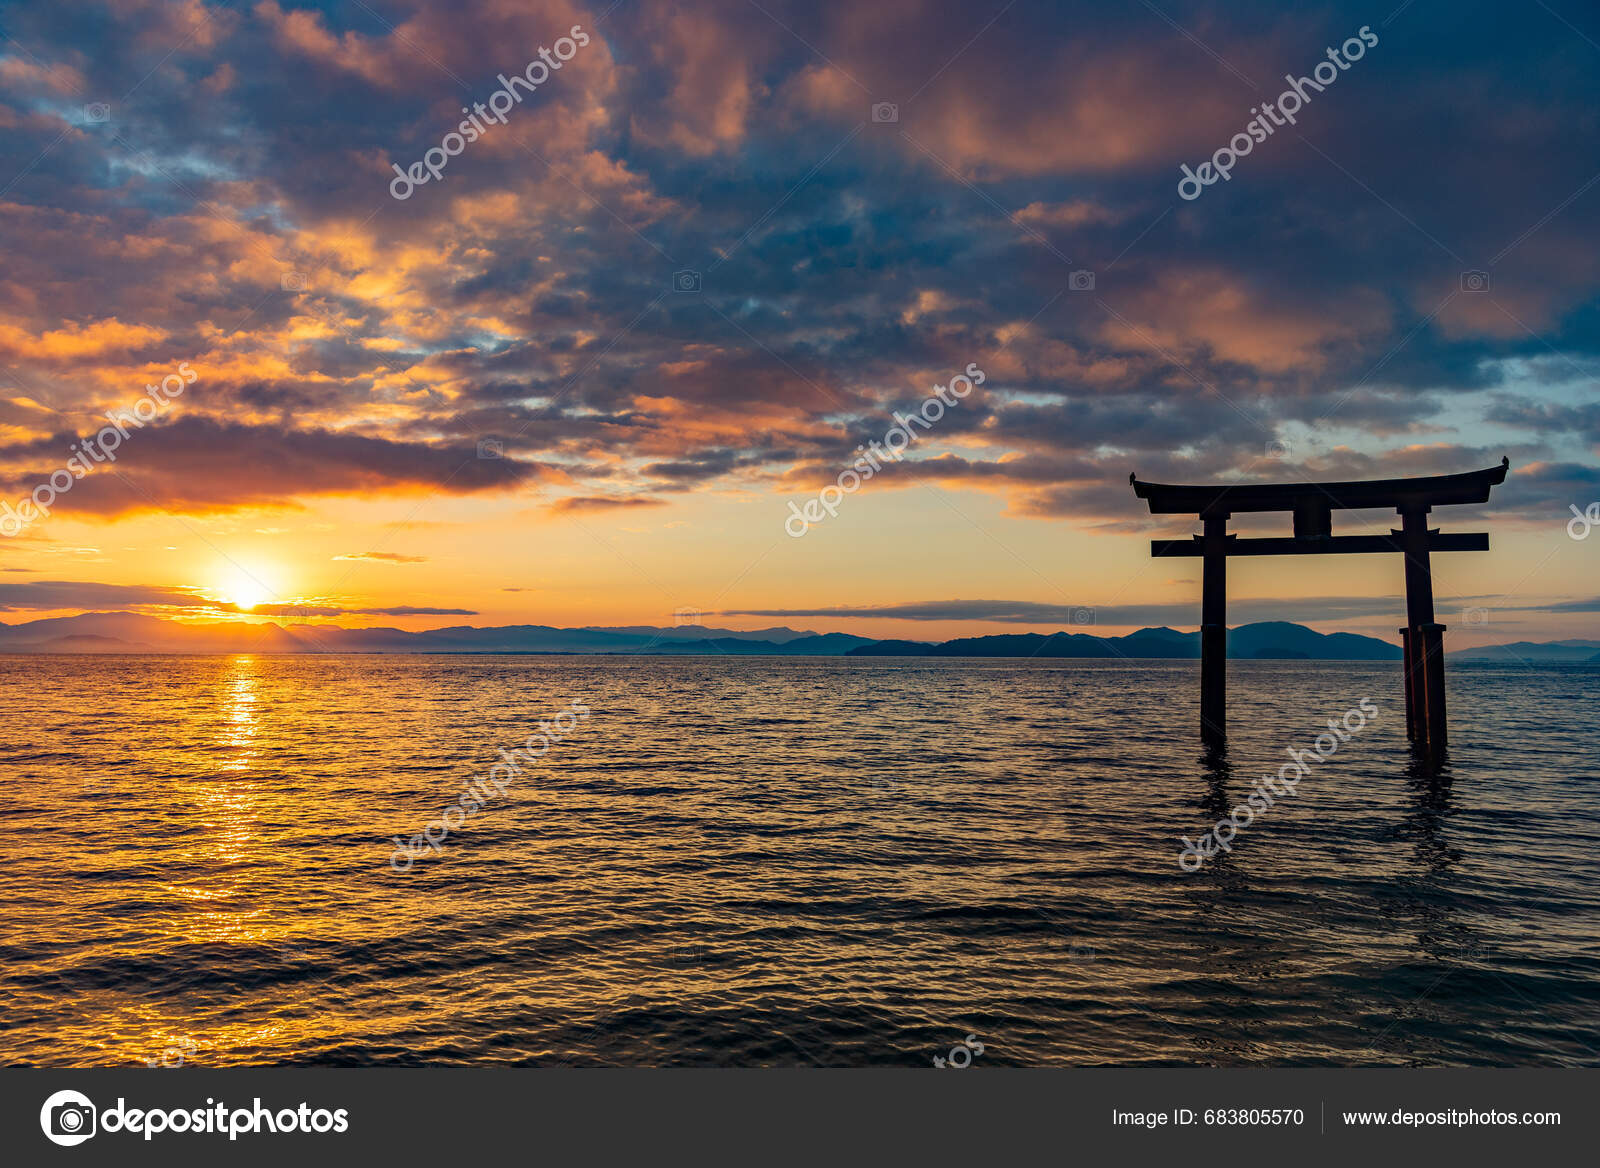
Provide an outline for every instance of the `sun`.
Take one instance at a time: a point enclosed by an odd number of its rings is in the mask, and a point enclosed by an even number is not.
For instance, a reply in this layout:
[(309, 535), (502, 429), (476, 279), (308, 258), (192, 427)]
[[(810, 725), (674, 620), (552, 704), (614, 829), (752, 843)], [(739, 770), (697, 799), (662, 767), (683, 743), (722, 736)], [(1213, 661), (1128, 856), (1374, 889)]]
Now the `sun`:
[(273, 600), (278, 593), (272, 584), (276, 574), (258, 564), (234, 563), (223, 564), (219, 571), (213, 591), (219, 594), (221, 602), (230, 603), (242, 610), (248, 611)]

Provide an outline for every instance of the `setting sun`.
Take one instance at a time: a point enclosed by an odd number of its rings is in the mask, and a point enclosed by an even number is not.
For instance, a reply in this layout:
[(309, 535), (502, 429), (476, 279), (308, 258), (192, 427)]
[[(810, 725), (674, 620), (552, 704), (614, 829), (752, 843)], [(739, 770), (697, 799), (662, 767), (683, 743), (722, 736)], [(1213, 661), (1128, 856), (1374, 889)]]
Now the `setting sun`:
[(217, 582), (212, 590), (222, 602), (229, 603), (247, 611), (275, 599), (277, 592), (271, 582), (275, 574), (266, 572), (257, 565), (230, 563), (221, 568)]

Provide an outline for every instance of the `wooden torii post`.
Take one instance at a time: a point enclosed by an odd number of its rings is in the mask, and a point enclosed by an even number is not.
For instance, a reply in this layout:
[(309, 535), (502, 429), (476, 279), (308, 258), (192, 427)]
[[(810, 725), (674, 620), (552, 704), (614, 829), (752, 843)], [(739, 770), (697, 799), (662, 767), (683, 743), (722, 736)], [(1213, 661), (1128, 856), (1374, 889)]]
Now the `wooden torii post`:
[[(1156, 557), (1199, 557), (1203, 559), (1201, 639), (1201, 734), (1207, 745), (1225, 741), (1226, 561), (1229, 556), (1398, 552), (1405, 557), (1406, 625), (1401, 629), (1408, 735), (1431, 755), (1438, 757), (1447, 742), (1442, 634), (1446, 627), (1435, 620), (1430, 561), (1431, 552), (1489, 550), (1487, 533), (1444, 533), (1428, 527), (1428, 515), (1434, 506), (1487, 503), (1492, 487), (1504, 481), (1510, 461), (1504, 458), (1499, 466), (1463, 474), (1346, 482), (1176, 486), (1143, 482), (1129, 475), (1136, 496), (1148, 501), (1152, 514), (1196, 514), (1204, 531), (1188, 540), (1153, 540), (1150, 554)], [(1401, 515), (1401, 528), (1386, 535), (1332, 535), (1332, 510), (1392, 507)], [(1289, 511), (1294, 515), (1293, 537), (1242, 538), (1225, 532), (1228, 519), (1235, 513)]]

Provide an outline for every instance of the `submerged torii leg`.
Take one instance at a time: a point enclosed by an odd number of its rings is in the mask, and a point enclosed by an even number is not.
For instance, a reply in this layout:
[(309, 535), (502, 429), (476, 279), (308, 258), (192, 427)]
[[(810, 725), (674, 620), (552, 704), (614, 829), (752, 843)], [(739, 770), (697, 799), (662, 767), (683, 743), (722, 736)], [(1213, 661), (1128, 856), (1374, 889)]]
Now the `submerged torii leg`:
[(1414, 684), (1416, 669), (1413, 658), (1413, 650), (1411, 634), (1409, 626), (1402, 626), (1398, 631), (1402, 639), (1404, 692), (1406, 732), (1409, 739), (1416, 740), (1419, 721), (1417, 714), (1417, 691)]
[(1414, 739), (1424, 744), (1431, 755), (1442, 751), (1446, 743), (1446, 720), (1442, 636), (1445, 627), (1435, 622), (1427, 521), (1429, 509), (1426, 505), (1413, 504), (1399, 508), (1402, 519), (1402, 541), (1404, 549), (1407, 611), (1407, 665), (1411, 703), (1411, 726)]

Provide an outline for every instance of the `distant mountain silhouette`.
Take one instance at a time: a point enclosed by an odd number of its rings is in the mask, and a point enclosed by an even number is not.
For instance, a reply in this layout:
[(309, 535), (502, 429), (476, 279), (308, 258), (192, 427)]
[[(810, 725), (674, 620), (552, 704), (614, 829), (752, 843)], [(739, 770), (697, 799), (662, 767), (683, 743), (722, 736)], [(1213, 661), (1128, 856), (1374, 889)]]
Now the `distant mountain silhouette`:
[(317, 652), (392, 653), (570, 653), (659, 652), (840, 653), (869, 639), (843, 634), (826, 634), (782, 628), (743, 631), (699, 626), (567, 629), (535, 625), (484, 628), (457, 626), (417, 632), (385, 627), (352, 629), (295, 624), (285, 628), (276, 623), (247, 624), (235, 621), (186, 622), (129, 612), (107, 612), (0, 625), (0, 652), (313, 653)]
[(12, 652), (101, 653), (193, 653), (304, 652), (307, 645), (275, 624), (249, 626), (234, 622), (189, 623), (141, 614), (114, 612), (81, 614), (73, 617), (43, 619), (15, 625), (0, 624), (0, 651)]
[[(539, 625), (491, 627), (455, 626), (415, 632), (392, 628), (345, 629), (335, 626), (217, 621), (191, 622), (128, 612), (107, 612), (0, 625), (0, 652), (43, 653), (474, 653), (715, 655), (1032, 657), (1102, 659), (1186, 659), (1199, 657), (1199, 634), (1156, 626), (1118, 637), (1102, 637), (1083, 632), (1027, 633), (959, 638), (935, 644), (903, 639), (876, 640), (845, 633), (820, 633), (783, 628), (728, 630), (699, 625), (562, 628)], [(1284, 621), (1241, 625), (1228, 633), (1229, 656), (1236, 659), (1285, 660), (1399, 660), (1400, 647), (1387, 641), (1349, 633), (1324, 634)], [(1588, 661), (1600, 654), (1600, 642), (1568, 641), (1539, 646), (1526, 643), (1463, 651), (1455, 659), (1508, 660), (1511, 652), (1526, 660)]]
[(663, 642), (650, 648), (649, 652), (667, 654), (724, 653), (733, 654), (814, 655), (843, 655), (858, 647), (874, 644), (872, 639), (844, 633), (800, 636), (783, 642), (727, 637)]
[(85, 633), (67, 635), (39, 643), (34, 651), (43, 652), (74, 653), (100, 653), (121, 654), (158, 652), (152, 646), (139, 642), (131, 642), (116, 638)]
[(1516, 642), (1472, 648), (1448, 654), (1451, 660), (1511, 663), (1517, 661), (1548, 663), (1600, 663), (1600, 641), (1582, 640), (1565, 640), (1553, 642)]
[[(1164, 627), (1143, 629), (1125, 636), (1104, 638), (1080, 633), (1010, 634), (957, 639), (937, 644), (902, 641), (881, 641), (852, 650), (851, 656), (936, 656), (1159, 659), (1200, 657), (1199, 632), (1184, 633)], [(1400, 660), (1400, 646), (1374, 638), (1348, 633), (1322, 634), (1306, 627), (1286, 622), (1262, 622), (1231, 629), (1228, 636), (1228, 655), (1232, 658), (1314, 660)]]

